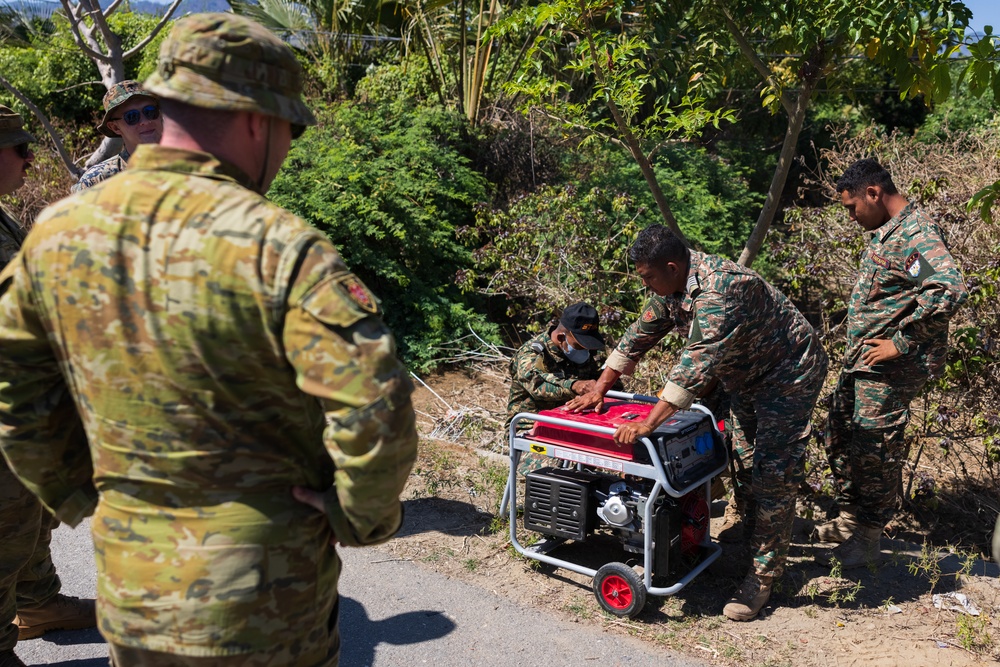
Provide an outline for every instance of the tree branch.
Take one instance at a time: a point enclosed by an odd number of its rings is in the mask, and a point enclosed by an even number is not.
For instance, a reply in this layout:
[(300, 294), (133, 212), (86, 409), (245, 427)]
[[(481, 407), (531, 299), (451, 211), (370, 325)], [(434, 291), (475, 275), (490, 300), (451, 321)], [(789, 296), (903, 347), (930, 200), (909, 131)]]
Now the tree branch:
[(786, 91), (782, 90), (780, 86), (775, 80), (771, 71), (756, 53), (745, 36), (732, 18), (727, 8), (720, 4), (720, 10), (728, 29), (744, 56), (765, 80), (769, 84), (777, 90), (781, 90), (780, 101), (789, 117), (795, 113), (795, 106), (791, 97)]
[[(606, 104), (631, 154), (641, 170), (661, 215), (668, 227), (682, 242), (687, 248), (691, 245), (681, 230), (660, 187), (654, 171), (635, 135), (625, 120), (609, 92)], [(586, 24), (586, 37), (597, 79), (601, 84), (607, 88), (607, 75), (601, 67), (593, 36), (592, 28), (587, 17), (588, 14), (584, 0), (580, 0), (581, 18)]]
[(0, 84), (5, 88), (29, 109), (42, 124), (46, 131), (52, 139), (61, 158), (67, 169), (74, 178), (78, 178), (82, 171), (75, 165), (67, 152), (59, 135), (46, 116), (38, 107), (19, 90), (0, 74)]
[(85, 55), (95, 60), (109, 64), (111, 63), (111, 57), (96, 50), (98, 46), (89, 34), (86, 35), (87, 39), (93, 45), (88, 45), (85, 41), (83, 32), (81, 30), (82, 20), (78, 14), (74, 12), (73, 7), (68, 0), (60, 0), (67, 14), (74, 40)]
[(105, 18), (109, 16), (122, 4), (123, 0), (114, 0), (108, 8), (103, 11)]
[[(158, 23), (151, 31), (149, 35), (138, 44), (123, 54), (122, 60), (126, 60), (137, 53), (143, 48), (150, 43), (169, 21), (170, 18), (179, 5), (182, 0), (174, 0), (161, 19)], [(116, 0), (117, 3), (122, 0)]]
[(598, 131), (590, 127), (570, 121), (566, 119), (556, 115), (541, 107), (536, 106), (532, 106), (530, 111), (538, 113), (562, 124), (599, 137), (604, 140), (623, 148), (628, 149), (628, 146), (621, 139)]
[(752, 232), (737, 262), (743, 266), (750, 267), (760, 250), (777, 210), (792, 162), (795, 156), (798, 138), (800, 134), (815, 82), (815, 78), (806, 78), (801, 86), (794, 110), (789, 116), (784, 140), (776, 169), (763, 206)]

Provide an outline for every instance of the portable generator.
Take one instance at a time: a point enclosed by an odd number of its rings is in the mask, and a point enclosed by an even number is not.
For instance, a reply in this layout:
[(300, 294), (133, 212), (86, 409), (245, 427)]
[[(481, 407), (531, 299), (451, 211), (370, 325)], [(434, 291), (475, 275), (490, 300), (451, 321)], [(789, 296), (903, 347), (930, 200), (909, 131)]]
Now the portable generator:
[[(510, 425), (510, 471), (500, 513), (509, 512), (511, 544), (521, 555), (592, 577), (594, 593), (601, 607), (614, 615), (633, 618), (643, 609), (647, 595), (673, 596), (718, 558), (722, 550), (713, 543), (708, 529), (711, 479), (728, 468), (728, 453), (718, 424), (710, 411), (698, 405), (675, 414), (651, 434), (632, 445), (618, 445), (612, 437), (618, 425), (645, 420), (658, 398), (608, 391), (603, 412), (573, 414), (560, 409), (517, 414)], [(625, 553), (641, 556), (641, 572), (621, 561), (607, 562), (596, 570), (556, 556), (554, 552), (567, 541), (584, 541), (598, 533), (616, 535)], [(526, 453), (552, 458), (551, 465), (525, 474), (522, 527), (547, 537), (526, 547), (518, 539), (518, 468), (522, 455)]]

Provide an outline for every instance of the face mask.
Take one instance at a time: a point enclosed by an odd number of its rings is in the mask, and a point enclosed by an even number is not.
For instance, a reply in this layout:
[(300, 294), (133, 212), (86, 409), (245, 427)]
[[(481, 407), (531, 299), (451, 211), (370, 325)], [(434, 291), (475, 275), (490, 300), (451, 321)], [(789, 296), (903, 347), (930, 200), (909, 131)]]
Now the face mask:
[(585, 349), (577, 349), (567, 342), (567, 348), (563, 352), (567, 359), (572, 362), (579, 365), (584, 363), (590, 358), (590, 352)]

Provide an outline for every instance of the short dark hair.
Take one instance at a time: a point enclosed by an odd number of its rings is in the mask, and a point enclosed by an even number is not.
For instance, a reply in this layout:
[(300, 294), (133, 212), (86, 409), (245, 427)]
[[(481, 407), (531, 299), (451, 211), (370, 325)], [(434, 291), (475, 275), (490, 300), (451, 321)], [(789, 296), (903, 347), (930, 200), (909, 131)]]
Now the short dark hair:
[(897, 189), (889, 172), (874, 159), (870, 158), (864, 158), (853, 163), (838, 180), (835, 187), (838, 194), (847, 191), (851, 196), (856, 196), (869, 186), (880, 186), (886, 194), (897, 194)]
[(662, 225), (654, 224), (642, 230), (629, 249), (629, 258), (635, 265), (664, 265), (668, 262), (678, 263), (687, 261), (689, 257), (689, 250), (679, 238), (671, 231)]

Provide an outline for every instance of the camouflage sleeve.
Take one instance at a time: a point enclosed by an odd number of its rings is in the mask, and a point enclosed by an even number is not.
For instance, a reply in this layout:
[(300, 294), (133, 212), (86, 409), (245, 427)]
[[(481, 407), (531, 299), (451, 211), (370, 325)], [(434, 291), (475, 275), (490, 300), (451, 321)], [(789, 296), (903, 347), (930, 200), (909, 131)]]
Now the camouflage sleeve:
[(394, 338), (380, 318), (377, 301), (355, 275), (349, 272), (332, 245), (324, 240), (313, 243), (305, 252), (290, 292), (282, 331), (286, 355), (296, 372), (296, 382), (303, 392), (319, 399), (327, 416), (323, 442), (336, 467), (334, 485), (326, 494), (326, 513), (339, 543), (349, 546), (375, 544), (387, 540), (399, 530), (403, 512), (399, 498), (416, 456), (417, 437), (410, 395), (413, 388), (406, 369), (397, 358)]
[(904, 267), (915, 283), (917, 291), (914, 310), (900, 321), (897, 331), (892, 340), (898, 350), (905, 355), (914, 346), (932, 339), (946, 326), (947, 321), (968, 296), (963, 278), (936, 225), (924, 223), (911, 238)]
[(663, 297), (653, 295), (648, 299), (638, 320), (630, 325), (609, 357), (607, 363), (608, 367), (623, 374), (631, 374), (639, 360), (668, 334), (674, 329), (675, 321)]
[(579, 377), (562, 378), (546, 371), (542, 355), (531, 349), (530, 345), (525, 345), (517, 354), (514, 365), (515, 372), (514, 381), (520, 384), (530, 396), (536, 400), (545, 402), (568, 401), (576, 396), (572, 389), (573, 384)]
[(96, 507), (97, 494), (94, 486), (91, 455), (81, 421), (35, 305), (21, 254), (0, 273), (0, 379), (0, 447), (11, 468), (23, 482), (59, 520), (74, 527)]
[(698, 298), (689, 343), (682, 351), (679, 359), (668, 375), (668, 384), (658, 397), (682, 409), (688, 408), (697, 396), (701, 395), (713, 379), (715, 366), (729, 351), (733, 339), (737, 337), (741, 324), (731, 311), (739, 306), (735, 303), (731, 306), (723, 293), (705, 290)]

